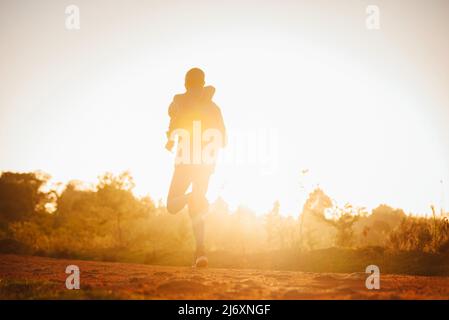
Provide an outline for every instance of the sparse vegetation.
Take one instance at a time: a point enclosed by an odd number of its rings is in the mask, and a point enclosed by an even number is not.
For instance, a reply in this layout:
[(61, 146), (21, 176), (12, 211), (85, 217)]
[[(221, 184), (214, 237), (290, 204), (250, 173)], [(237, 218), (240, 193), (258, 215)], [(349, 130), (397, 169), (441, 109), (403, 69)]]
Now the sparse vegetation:
[[(430, 218), (407, 215), (401, 210), (382, 205), (368, 213), (365, 208), (352, 207), (349, 203), (340, 208), (322, 189), (316, 189), (309, 196), (300, 213), (286, 216), (280, 213), (280, 204), (276, 201), (272, 210), (264, 215), (257, 215), (248, 208), (241, 207), (232, 212), (224, 200), (220, 199), (211, 205), (206, 221), (207, 228), (206, 244), (211, 256), (211, 265), (231, 267), (249, 267), (282, 268), (303, 270), (354, 271), (362, 261), (380, 261), (393, 271), (425, 273), (425, 269), (410, 260), (417, 261), (427, 268), (429, 274), (441, 274), (441, 268), (431, 265), (437, 261), (439, 266), (447, 265), (449, 249), (449, 222), (447, 217), (437, 216), (434, 211)], [(0, 252), (47, 256), (59, 258), (70, 258), (155, 264), (190, 265), (193, 242), (189, 218), (186, 212), (175, 216), (169, 214), (164, 206), (148, 197), (138, 198), (133, 193), (134, 182), (129, 172), (116, 175), (108, 173), (100, 176), (96, 186), (86, 186), (81, 182), (74, 181), (53, 190), (47, 184), (48, 176), (41, 173), (6, 173), (0, 175)], [(404, 265), (410, 262), (415, 266)]]

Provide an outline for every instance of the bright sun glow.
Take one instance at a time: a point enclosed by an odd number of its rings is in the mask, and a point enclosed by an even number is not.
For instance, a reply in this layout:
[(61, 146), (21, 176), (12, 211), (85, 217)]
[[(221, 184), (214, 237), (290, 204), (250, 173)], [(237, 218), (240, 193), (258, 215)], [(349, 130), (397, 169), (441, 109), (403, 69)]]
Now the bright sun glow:
[[(269, 210), (274, 200), (279, 199), (284, 210), (290, 213), (296, 213), (308, 192), (315, 186), (320, 185), (339, 202), (348, 201), (373, 208), (381, 201), (413, 210), (428, 211), (429, 203), (439, 203), (441, 186), (440, 181), (445, 168), (442, 159), (441, 147), (433, 137), (432, 125), (420, 105), (424, 102), (420, 96), (401, 86), (401, 82), (383, 77), (372, 68), (360, 66), (339, 56), (340, 52), (332, 52), (332, 57), (320, 54), (321, 48), (309, 49), (310, 55), (304, 55), (305, 48), (297, 48), (288, 54), (277, 52), (248, 52), (241, 63), (237, 60), (233, 63), (236, 70), (248, 70), (248, 60), (254, 68), (248, 73), (254, 76), (239, 80), (239, 90), (226, 84), (234, 85), (236, 79), (231, 75), (221, 80), (217, 97), (222, 103), (227, 122), (242, 126), (235, 129), (239, 133), (246, 132), (241, 128), (248, 125), (254, 134), (262, 129), (273, 128), (278, 131), (277, 154), (260, 159), (251, 165), (222, 164), (217, 173), (215, 191), (234, 205), (243, 203), (259, 211)], [(275, 69), (267, 69), (257, 72), (256, 67), (265, 64), (267, 56), (278, 57)], [(217, 67), (216, 74), (227, 74), (226, 69)], [(265, 173), (263, 169), (268, 166), (276, 168), (269, 173)], [(270, 79), (264, 78), (263, 73), (269, 74)], [(307, 169), (307, 173), (302, 175), (302, 169)], [(246, 139), (248, 135), (243, 134), (241, 139)], [(302, 51), (301, 60), (297, 57)]]
[[(379, 32), (375, 34), (362, 29), (357, 13), (349, 13), (344, 24), (339, 18), (310, 8), (307, 14), (293, 3), (279, 7), (274, 3), (260, 6), (256, 14), (250, 5), (242, 5), (239, 13), (224, 4), (211, 7), (205, 3), (203, 12), (191, 12), (189, 6), (177, 3), (177, 11), (169, 5), (159, 8), (146, 8), (144, 3), (122, 16), (119, 5), (110, 4), (107, 16), (98, 8), (90, 7), (79, 32), (71, 33), (56, 27), (59, 17), (50, 15), (37, 30), (29, 20), (14, 16), (3, 19), (8, 26), (8, 18), (27, 22), (17, 33), (11, 50), (13, 57), (3, 59), (4, 68), (14, 75), (5, 83), (1, 121), (0, 147), (5, 151), (0, 160), (0, 169), (19, 171), (41, 169), (52, 174), (55, 180), (81, 179), (94, 182), (97, 175), (105, 171), (118, 172), (129, 169), (137, 182), (136, 193), (165, 199), (173, 166), (172, 156), (164, 150), (164, 134), (168, 123), (167, 108), (173, 95), (183, 91), (183, 75), (191, 66), (198, 66), (206, 70), (206, 81), (217, 88), (215, 100), (222, 110), (229, 133), (235, 138), (228, 147), (228, 154), (243, 142), (260, 151), (259, 142), (268, 148), (251, 161), (238, 164), (228, 161), (219, 166), (211, 182), (209, 198), (222, 197), (234, 207), (242, 203), (260, 213), (268, 211), (275, 200), (280, 200), (282, 213), (297, 214), (307, 193), (318, 185), (341, 204), (348, 202), (370, 208), (384, 203), (418, 213), (428, 213), (430, 204), (444, 205), (444, 182), (449, 181), (447, 149), (438, 133), (443, 130), (433, 110), (446, 102), (431, 97), (431, 90), (413, 60), (409, 60)], [(327, 15), (317, 26), (310, 15)], [(232, 23), (223, 18), (232, 14)]]

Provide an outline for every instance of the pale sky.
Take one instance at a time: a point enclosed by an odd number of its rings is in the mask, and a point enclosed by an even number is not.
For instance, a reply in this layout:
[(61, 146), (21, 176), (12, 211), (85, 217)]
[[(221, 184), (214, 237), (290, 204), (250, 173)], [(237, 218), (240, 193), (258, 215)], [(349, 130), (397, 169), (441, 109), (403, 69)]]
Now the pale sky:
[[(307, 191), (318, 185), (341, 204), (349, 202), (371, 208), (383, 203), (417, 213), (428, 213), (430, 204), (449, 209), (449, 2), (445, 0), (369, 1), (352, 0), (332, 1), (119, 1), (1, 0), (0, 8), (0, 170), (21, 171), (43, 170), (51, 174), (55, 182), (76, 179), (94, 182), (98, 175), (106, 171), (119, 172), (129, 169), (137, 182), (136, 193), (165, 199), (173, 167), (171, 155), (164, 149), (166, 128), (168, 123), (167, 108), (174, 94), (183, 92), (183, 76), (190, 67), (201, 67), (206, 73), (206, 82), (216, 87), (215, 102), (221, 107), (230, 135), (237, 138), (229, 147), (228, 153), (240, 146), (240, 152), (268, 145), (268, 151), (249, 163), (221, 163), (211, 181), (210, 201), (220, 195), (233, 206), (244, 204), (262, 213), (270, 209), (274, 200), (279, 199), (283, 213), (298, 214)], [(72, 3), (80, 8), (80, 30), (67, 30), (65, 8)], [(380, 30), (368, 30), (365, 25), (367, 5), (377, 5), (380, 10)], [(305, 177), (300, 174), (302, 169), (309, 169)]]

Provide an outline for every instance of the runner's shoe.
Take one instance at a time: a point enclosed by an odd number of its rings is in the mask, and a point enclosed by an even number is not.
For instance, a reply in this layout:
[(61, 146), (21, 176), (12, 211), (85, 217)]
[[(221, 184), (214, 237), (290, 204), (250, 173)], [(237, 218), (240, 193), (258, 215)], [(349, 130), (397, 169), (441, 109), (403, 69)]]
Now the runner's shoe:
[(202, 255), (197, 258), (195, 262), (195, 267), (200, 268), (206, 268), (208, 265), (208, 258), (204, 255)]

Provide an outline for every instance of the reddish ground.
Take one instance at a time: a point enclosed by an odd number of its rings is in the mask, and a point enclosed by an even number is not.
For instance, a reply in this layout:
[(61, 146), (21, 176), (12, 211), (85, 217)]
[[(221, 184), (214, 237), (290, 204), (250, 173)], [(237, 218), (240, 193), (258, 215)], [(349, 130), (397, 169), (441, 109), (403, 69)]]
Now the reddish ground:
[[(368, 290), (365, 286), (366, 273), (347, 274), (325, 273), (309, 273), (289, 271), (282, 271), (222, 269), (195, 269), (187, 267), (173, 267), (118, 263), (54, 259), (37, 257), (10, 255), (0, 255), (0, 299), (74, 299), (103, 299), (108, 298), (131, 299), (449, 299), (449, 277), (431, 277), (396, 275), (381, 275), (381, 290)], [(81, 272), (81, 290), (69, 290), (65, 289), (65, 267), (72, 264), (77, 265)]]

